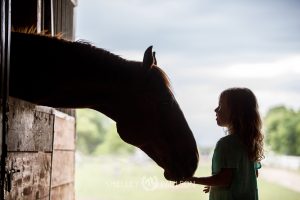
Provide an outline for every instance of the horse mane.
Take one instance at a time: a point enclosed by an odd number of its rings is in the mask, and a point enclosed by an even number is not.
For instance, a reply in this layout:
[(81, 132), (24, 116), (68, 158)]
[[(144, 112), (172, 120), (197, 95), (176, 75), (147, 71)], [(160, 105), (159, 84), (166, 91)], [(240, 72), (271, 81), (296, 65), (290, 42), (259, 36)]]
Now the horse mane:
[(123, 58), (102, 48), (97, 47), (90, 42), (83, 40), (71, 41), (64, 38), (62, 33), (59, 33), (54, 36), (53, 36), (46, 31), (39, 33), (37, 33), (35, 28), (33, 27), (29, 27), (31, 28), (27, 28), (17, 29), (13, 28), (12, 31), (13, 34), (21, 34), (25, 35), (25, 33), (27, 38), (28, 36), (28, 40), (31, 41), (30, 38), (33, 37), (38, 37), (40, 41), (51, 41), (52, 43), (57, 42), (63, 44), (69, 45), (73, 47), (78, 47), (78, 50), (82, 48), (86, 51), (91, 55), (95, 54), (94, 55), (99, 57), (99, 55), (108, 60), (110, 59), (116, 61), (116, 65), (117, 64), (121, 62), (136, 62), (134, 61), (130, 61)]
[(152, 71), (158, 75), (160, 77), (161, 77), (164, 84), (167, 88), (171, 94), (173, 94), (173, 90), (170, 79), (169, 78), (165, 72), (159, 67), (155, 65), (151, 68), (151, 72)]
[(138, 62), (136, 61), (131, 61), (123, 58), (119, 55), (112, 53), (109, 51), (102, 48), (100, 48), (94, 45), (92, 42), (84, 40), (79, 40), (75, 41), (72, 41), (73, 44), (80, 47), (85, 47), (90, 49), (92, 51), (89, 53), (94, 54), (99, 56), (100, 55), (106, 58), (114, 60), (118, 62), (125, 62), (123, 61), (130, 62)]
[[(84, 40), (79, 40), (75, 42), (79, 45), (82, 44), (89, 46), (91, 49), (95, 50), (94, 52), (98, 54), (100, 51), (105, 56), (110, 57), (114, 57), (114, 59), (118, 59), (120, 61), (134, 62), (136, 61), (130, 61), (123, 58), (118, 55), (112, 53), (104, 49), (94, 46), (91, 42)], [(166, 73), (159, 67), (157, 65), (153, 65), (149, 71), (154, 73), (158, 76), (161, 77), (164, 84), (172, 95), (173, 95), (173, 90), (170, 79)]]
[(75, 47), (74, 49), (83, 49), (86, 54), (92, 55), (96, 57), (101, 57), (105, 60), (116, 66), (126, 63), (130, 66), (129, 70), (144, 71), (148, 73), (154, 73), (161, 81), (167, 88), (171, 94), (173, 94), (170, 80), (166, 73), (162, 69), (156, 65), (153, 65), (150, 70), (148, 70), (142, 67), (142, 63), (137, 61), (128, 60), (123, 58), (122, 57), (102, 48), (95, 46), (92, 42), (85, 40), (81, 40), (71, 41), (63, 38), (63, 34), (58, 34), (54, 36), (45, 31), (46, 32), (37, 33), (34, 27), (18, 29), (12, 29), (12, 33), (14, 34), (26, 36), (28, 39), (28, 41), (35, 41), (30, 39), (33, 37), (38, 37), (39, 41), (46, 41), (54, 43), (66, 44), (66, 46)]
[[(51, 38), (63, 39), (64, 34), (60, 32), (60, 33), (55, 34), (54, 36), (47, 30), (42, 30), (39, 34), (37, 31), (37, 27), (33, 26), (29, 27), (13, 27), (11, 28), (11, 32), (21, 33), (28, 34), (36, 35), (41, 36), (47, 36)], [(64, 40), (66, 40), (65, 38)]]

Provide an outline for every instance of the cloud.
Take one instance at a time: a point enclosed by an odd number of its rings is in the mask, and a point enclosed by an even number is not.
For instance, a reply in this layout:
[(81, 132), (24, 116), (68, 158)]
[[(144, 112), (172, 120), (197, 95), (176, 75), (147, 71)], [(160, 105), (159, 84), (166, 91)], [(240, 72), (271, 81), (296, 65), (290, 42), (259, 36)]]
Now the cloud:
[[(218, 103), (218, 96), (222, 90), (231, 87), (248, 87), (256, 94), (259, 103), (262, 116), (272, 107), (279, 105), (285, 105), (300, 110), (300, 54), (286, 57), (285, 56), (269, 62), (261, 62), (257, 61), (251, 63), (247, 62), (222, 66), (222, 65), (213, 67), (209, 66), (193, 67), (175, 67), (167, 69), (172, 81), (177, 99), (182, 108), (191, 127), (200, 144), (205, 146), (209, 144), (213, 145), (216, 140), (224, 133), (221, 128), (218, 128), (214, 120), (215, 115), (214, 110)], [(169, 58), (171, 63), (177, 58)], [(169, 63), (166, 59), (164, 62)], [(204, 142), (202, 138), (205, 138)]]
[(216, 127), (213, 111), (217, 103), (219, 93), (226, 88), (236, 86), (250, 87), (257, 95), (263, 115), (272, 106), (283, 104), (296, 108), (300, 108), (300, 14), (300, 2), (296, 0), (288, 0), (284, 1), (274, 0), (259, 1), (261, 0), (245, 1), (231, 0), (227, 1), (191, 0), (184, 1), (178, 0), (151, 0), (117, 0), (107, 1), (85, 0), (80, 2), (77, 11), (77, 29), (76, 38), (89, 40), (98, 46), (129, 59), (142, 61), (144, 50), (150, 45), (154, 45), (159, 65), (167, 72), (173, 85), (176, 97), (197, 139), (201, 145), (212, 145), (224, 134), (222, 128)]
[(260, 53), (264, 51), (268, 51), (273, 53), (291, 51), (295, 49), (299, 49), (300, 13), (298, 12), (299, 4), (293, 5), (291, 0), (282, 2), (278, 1), (216, 1), (217, 2), (192, 0), (186, 1), (138, 1), (132, 0), (122, 1), (118, 0), (110, 1), (98, 1), (87, 0), (79, 2), (78, 15), (78, 27), (77, 37), (83, 37), (85, 35), (107, 48), (112, 49), (141, 49), (150, 44), (159, 45), (162, 52), (183, 53), (197, 55), (204, 59), (209, 55), (214, 54), (214, 56), (219, 58), (223, 55), (238, 54), (245, 57)]

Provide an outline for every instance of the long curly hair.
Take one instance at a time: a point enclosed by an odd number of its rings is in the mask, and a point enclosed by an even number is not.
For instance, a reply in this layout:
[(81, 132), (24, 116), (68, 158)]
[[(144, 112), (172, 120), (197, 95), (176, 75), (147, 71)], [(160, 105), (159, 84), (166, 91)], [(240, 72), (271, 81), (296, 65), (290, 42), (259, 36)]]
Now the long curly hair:
[(262, 123), (258, 108), (258, 105), (256, 97), (250, 89), (246, 88), (230, 88), (225, 90), (220, 94), (220, 99), (224, 97), (230, 112), (229, 117), (229, 124), (228, 128), (229, 134), (236, 134), (240, 137), (246, 148), (248, 155), (249, 159), (253, 161), (260, 161), (264, 158), (263, 141), (264, 137), (261, 130), (262, 128)]

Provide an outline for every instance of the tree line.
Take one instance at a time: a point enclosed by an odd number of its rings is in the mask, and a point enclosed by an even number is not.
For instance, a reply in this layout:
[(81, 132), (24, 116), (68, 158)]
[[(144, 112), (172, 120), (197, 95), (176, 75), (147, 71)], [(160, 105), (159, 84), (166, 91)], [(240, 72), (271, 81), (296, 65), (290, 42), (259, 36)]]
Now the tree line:
[[(81, 109), (76, 111), (77, 123), (77, 150), (84, 154), (92, 155), (111, 154), (130, 154), (135, 151), (135, 147), (124, 142), (120, 138), (116, 130), (115, 123), (111, 120), (100, 113), (89, 109)], [(280, 154), (300, 156), (300, 110), (296, 111), (285, 106), (277, 106), (268, 110), (268, 111), (263, 119), (263, 123), (265, 138), (265, 144), (273, 151)]]
[(300, 111), (296, 111), (285, 106), (277, 106), (270, 109), (267, 113), (263, 121), (264, 126), (265, 138), (266, 145), (270, 147), (271, 150), (277, 153), (281, 154), (297, 156), (300, 156)]
[(102, 114), (93, 110), (87, 109), (77, 109), (76, 112), (76, 134), (77, 132), (76, 146), (77, 150), (84, 154), (89, 155), (115, 154), (129, 154), (134, 153), (135, 147), (124, 142), (122, 140), (117, 133), (115, 123), (111, 120)]

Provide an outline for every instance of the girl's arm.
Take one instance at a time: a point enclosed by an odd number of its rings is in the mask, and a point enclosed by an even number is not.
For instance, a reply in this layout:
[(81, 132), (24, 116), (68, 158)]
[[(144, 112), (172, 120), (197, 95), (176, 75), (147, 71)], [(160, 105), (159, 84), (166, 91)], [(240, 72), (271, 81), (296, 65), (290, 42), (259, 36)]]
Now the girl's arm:
[[(212, 186), (223, 186), (225, 187), (230, 185), (232, 181), (233, 175), (233, 170), (235, 169), (229, 168), (222, 168), (220, 172), (218, 174), (207, 177), (193, 177), (183, 180), (183, 182), (189, 182), (197, 184)], [(182, 182), (176, 182), (175, 185), (177, 185), (181, 183)]]

